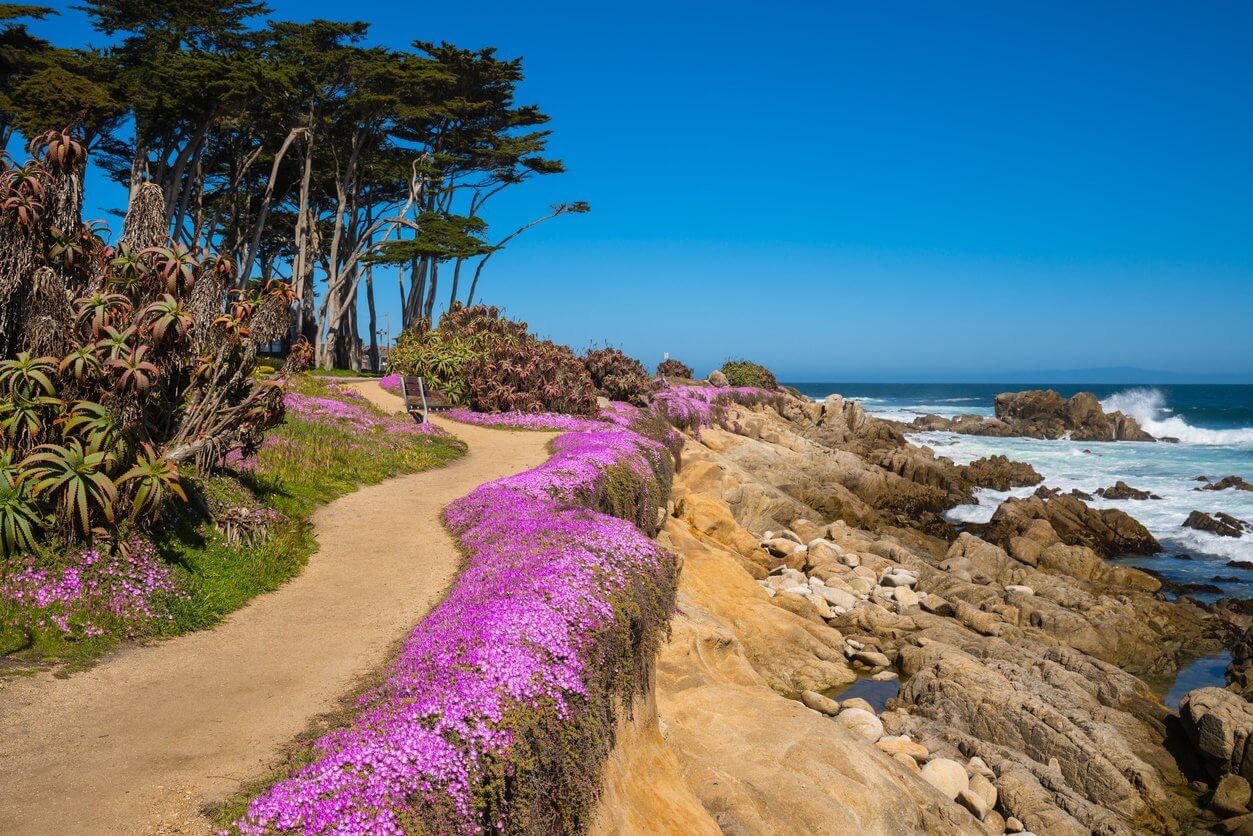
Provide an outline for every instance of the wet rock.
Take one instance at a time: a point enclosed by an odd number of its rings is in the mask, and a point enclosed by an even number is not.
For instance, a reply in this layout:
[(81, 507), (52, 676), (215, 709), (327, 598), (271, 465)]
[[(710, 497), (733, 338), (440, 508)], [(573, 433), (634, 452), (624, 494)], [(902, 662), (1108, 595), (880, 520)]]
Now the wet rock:
[(1234, 475), (1230, 475), (1214, 483), (1207, 484), (1193, 490), (1206, 491), (1217, 491), (1230, 489), (1234, 489), (1244, 491), (1253, 491), (1253, 485), (1242, 478)]
[(1237, 538), (1248, 532), (1253, 532), (1253, 524), (1237, 518), (1223, 512), (1218, 512), (1211, 516), (1199, 510), (1193, 510), (1181, 526), (1198, 530), (1205, 531), (1221, 536)]
[(1128, 485), (1123, 481), (1119, 480), (1112, 487), (1097, 489), (1096, 494), (1110, 500), (1160, 500), (1161, 497), (1148, 491), (1137, 489)]

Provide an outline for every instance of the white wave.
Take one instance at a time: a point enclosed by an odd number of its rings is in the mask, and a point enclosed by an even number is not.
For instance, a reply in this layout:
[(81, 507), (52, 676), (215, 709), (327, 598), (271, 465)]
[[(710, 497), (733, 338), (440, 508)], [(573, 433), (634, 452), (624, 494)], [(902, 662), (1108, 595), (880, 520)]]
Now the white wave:
[(1164, 394), (1156, 388), (1134, 388), (1115, 393), (1101, 402), (1103, 408), (1107, 411), (1119, 411), (1135, 419), (1145, 431), (1157, 438), (1172, 437), (1188, 444), (1219, 445), (1253, 444), (1253, 428), (1240, 428), (1219, 430), (1194, 427), (1178, 416), (1170, 416), (1172, 410), (1167, 408)]

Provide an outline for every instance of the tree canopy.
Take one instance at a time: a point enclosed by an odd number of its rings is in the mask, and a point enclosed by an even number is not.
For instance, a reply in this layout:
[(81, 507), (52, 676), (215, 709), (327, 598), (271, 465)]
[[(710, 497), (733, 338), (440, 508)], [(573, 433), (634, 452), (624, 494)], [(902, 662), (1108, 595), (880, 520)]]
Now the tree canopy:
[(400, 274), (402, 326), (434, 315), (439, 305), (473, 301), (485, 263), (522, 232), (556, 216), (588, 210), (581, 200), (558, 205), (506, 234), (492, 236), (485, 213), (495, 195), (538, 177), (563, 173), (564, 164), (547, 153), (549, 117), (536, 105), (516, 101), (523, 74), (521, 59), (500, 57), (494, 48), (466, 49), (449, 43), (417, 39), (404, 51), (370, 44), (368, 23), (315, 20), (303, 23), (266, 19), (270, 8), (254, 0), (85, 0), (80, 7), (109, 45), (91, 50), (60, 47), (30, 35), (26, 23), (53, 13), (39, 6), (0, 5), (0, 140), (71, 128), (92, 152), (92, 160), (133, 195), (145, 181), (160, 186), (170, 235), (188, 248), (212, 248), (238, 263), (240, 281), (288, 279), (296, 291), (290, 336), (305, 335), (316, 345), (320, 365), (349, 366), (363, 362), (358, 346), (369, 342), (368, 358), (377, 358), (374, 324), (359, 335), (357, 310), (363, 299), (373, 317), (375, 306), (374, 268), (384, 264)]

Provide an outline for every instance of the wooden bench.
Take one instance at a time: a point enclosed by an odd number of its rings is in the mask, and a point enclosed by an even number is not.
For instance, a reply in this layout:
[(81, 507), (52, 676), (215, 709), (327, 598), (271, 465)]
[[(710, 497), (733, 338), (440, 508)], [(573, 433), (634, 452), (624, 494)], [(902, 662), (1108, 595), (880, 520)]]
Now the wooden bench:
[(451, 410), (454, 406), (446, 394), (438, 390), (427, 386), (424, 378), (419, 376), (401, 376), (401, 392), (406, 412), (413, 416), (419, 423), (427, 422), (430, 412), (437, 412)]

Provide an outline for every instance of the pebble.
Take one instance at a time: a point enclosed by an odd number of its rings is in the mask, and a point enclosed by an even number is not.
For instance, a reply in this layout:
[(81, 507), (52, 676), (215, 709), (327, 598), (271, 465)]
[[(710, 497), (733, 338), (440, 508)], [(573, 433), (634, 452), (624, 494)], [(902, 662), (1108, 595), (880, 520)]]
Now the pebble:
[(1022, 832), (1025, 828), (1022, 822), (1015, 817), (1011, 816), (1006, 818), (1005, 825), (1007, 832), (1014, 833)]
[(919, 602), (919, 596), (913, 589), (907, 586), (901, 586), (894, 589), (894, 599), (903, 607), (911, 607), (916, 606)]
[(891, 663), (890, 659), (885, 655), (878, 652), (867, 650), (857, 651), (853, 656), (854, 660), (863, 664), (870, 668), (890, 667)]
[(885, 736), (876, 742), (876, 747), (891, 755), (902, 754), (909, 755), (912, 759), (925, 761), (928, 757), (929, 753), (926, 747), (909, 739), (905, 736)]
[(905, 766), (916, 774), (920, 772), (920, 768), (915, 760), (910, 755), (902, 753), (899, 753), (892, 755), (893, 759)]
[(1005, 585), (1005, 592), (1013, 594), (1020, 594), (1026, 596), (1030, 596), (1034, 595), (1034, 591), (1031, 587), (1023, 585)]
[(860, 709), (873, 714), (874, 710), (870, 703), (861, 698), (854, 697), (841, 701), (842, 710), (847, 710), (853, 708)]

